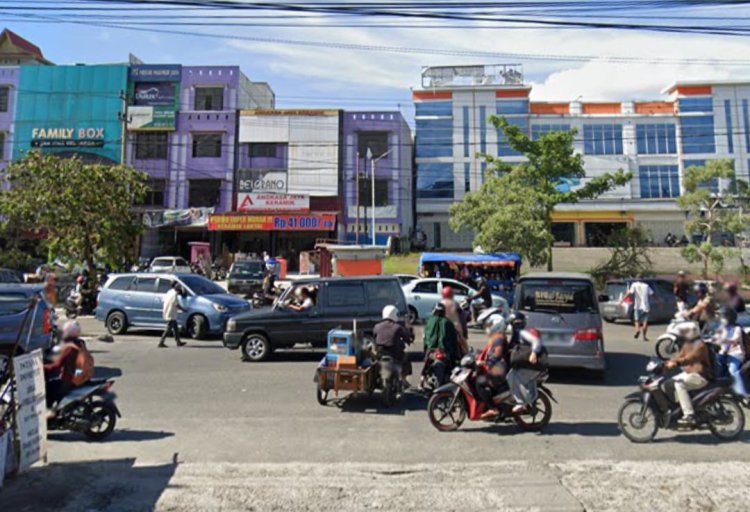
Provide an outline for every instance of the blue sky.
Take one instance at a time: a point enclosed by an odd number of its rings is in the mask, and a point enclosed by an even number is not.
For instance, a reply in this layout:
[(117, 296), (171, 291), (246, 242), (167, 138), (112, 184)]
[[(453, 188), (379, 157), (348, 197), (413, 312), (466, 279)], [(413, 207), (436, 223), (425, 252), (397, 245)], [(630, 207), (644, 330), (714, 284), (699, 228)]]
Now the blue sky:
[[(147, 63), (163, 63), (239, 65), (251, 80), (269, 82), (277, 95), (279, 107), (339, 107), (351, 109), (402, 109), (407, 116), (411, 115), (410, 87), (418, 87), (421, 67), (425, 65), (522, 63), (527, 81), (533, 84), (532, 100), (608, 100), (658, 98), (663, 87), (678, 79), (750, 79), (750, 45), (745, 37), (730, 37), (605, 30), (484, 28), (472, 22), (459, 29), (429, 28), (319, 27), (332, 20), (314, 16), (296, 20), (297, 27), (176, 27), (176, 30), (220, 34), (225, 38), (210, 38), (129, 30), (69, 23), (37, 23), (3, 12), (0, 5), (2, 24), (40, 46), (48, 59), (58, 64), (124, 62), (131, 52)], [(267, 38), (454, 51), (474, 51), (587, 56), (583, 61), (536, 60), (495, 56), (466, 56), (358, 51), (354, 49), (295, 46), (271, 42), (232, 39), (233, 36)], [(679, 22), (700, 22), (702, 16), (722, 16), (739, 20), (750, 19), (748, 7), (671, 9), (669, 15), (686, 17)], [(668, 64), (640, 61), (614, 63), (603, 60), (603, 56), (645, 59), (656, 57), (676, 60)], [(730, 65), (710, 61), (714, 59), (749, 59), (742, 65)], [(650, 21), (659, 19), (663, 11), (640, 13)], [(55, 11), (44, 11), (47, 20), (66, 15)]]

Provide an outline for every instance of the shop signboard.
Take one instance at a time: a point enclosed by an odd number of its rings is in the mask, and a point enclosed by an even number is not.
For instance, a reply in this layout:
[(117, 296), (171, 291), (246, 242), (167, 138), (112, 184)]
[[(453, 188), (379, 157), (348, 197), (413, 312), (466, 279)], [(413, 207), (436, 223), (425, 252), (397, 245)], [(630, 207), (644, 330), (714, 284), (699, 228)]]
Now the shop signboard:
[(238, 169), (238, 177), (237, 190), (241, 193), (259, 192), (266, 193), (275, 193), (282, 194), (287, 192), (287, 174), (286, 170), (280, 169)]
[(174, 109), (169, 107), (155, 106), (132, 106), (129, 110), (129, 116), (130, 120), (129, 127), (130, 130), (174, 130), (176, 126), (176, 113)]
[(251, 192), (237, 194), (237, 208), (239, 212), (275, 212), (288, 211), (307, 212), (310, 208), (310, 197), (306, 195), (276, 194)]
[(334, 231), (336, 224), (336, 216), (332, 214), (304, 214), (300, 215), (209, 215), (208, 231)]
[(28, 354), (17, 356), (13, 359), (15, 380), (17, 410), (16, 417), (18, 437), (20, 452), (19, 471), (24, 471), (37, 462), (45, 460), (47, 451), (46, 442), (47, 432), (46, 419), (47, 411), (46, 406), (45, 383), (42, 351), (38, 349)]
[(105, 141), (105, 129), (102, 127), (93, 127), (75, 128), (62, 126), (64, 127), (33, 127), (31, 131), (31, 148), (100, 148), (104, 147)]
[(181, 65), (138, 65), (130, 67), (129, 79), (129, 96), (131, 103), (129, 111), (130, 122), (129, 129), (134, 130), (174, 130), (176, 126), (176, 113), (179, 107), (179, 85), (181, 78)]
[(147, 211), (143, 215), (143, 221), (144, 225), (150, 228), (169, 227), (179, 226), (186, 227), (204, 227), (208, 224), (210, 215), (214, 213), (214, 207), (207, 208), (197, 208)]

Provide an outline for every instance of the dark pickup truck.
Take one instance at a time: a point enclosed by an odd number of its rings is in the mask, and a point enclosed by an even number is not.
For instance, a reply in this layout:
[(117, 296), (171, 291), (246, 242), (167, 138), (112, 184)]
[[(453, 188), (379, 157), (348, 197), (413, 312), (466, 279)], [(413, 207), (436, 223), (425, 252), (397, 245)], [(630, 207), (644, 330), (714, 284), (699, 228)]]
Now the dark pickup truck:
[[(267, 359), (276, 348), (290, 348), (296, 344), (309, 344), (316, 348), (326, 348), (328, 331), (335, 328), (352, 328), (353, 320), (357, 319), (357, 329), (370, 336), (374, 325), (381, 320), (383, 308), (387, 305), (397, 306), (402, 318), (406, 317), (407, 305), (397, 277), (352, 277), (296, 281), (271, 308), (258, 309), (232, 317), (228, 322), (223, 339), (224, 346), (230, 349), (241, 349), (244, 361), (261, 361)], [(296, 311), (288, 307), (295, 299), (297, 288), (307, 288), (312, 294), (314, 305), (305, 311)]]

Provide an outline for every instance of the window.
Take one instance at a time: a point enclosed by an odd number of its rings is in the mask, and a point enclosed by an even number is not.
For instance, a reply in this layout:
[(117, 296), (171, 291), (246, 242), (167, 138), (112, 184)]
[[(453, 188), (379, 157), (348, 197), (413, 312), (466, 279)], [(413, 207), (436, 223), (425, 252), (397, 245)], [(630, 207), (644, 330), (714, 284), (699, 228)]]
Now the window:
[(465, 106), (462, 110), (463, 114), (463, 141), (464, 157), (466, 158), (470, 157), (470, 135), (469, 112), (469, 107)]
[(427, 102), (420, 102), (415, 104), (415, 115), (417, 118), (421, 116), (452, 116), (452, 101), (431, 101)]
[(278, 146), (274, 143), (254, 143), (248, 145), (249, 149), (249, 158), (275, 158), (277, 154), (276, 151)]
[(486, 107), (480, 106), (479, 120), (480, 140), (480, 153), (486, 154), (487, 149), (486, 145), (487, 139), (487, 126), (489, 122), (486, 111)]
[(214, 111), (223, 110), (223, 99), (224, 87), (195, 87), (195, 99), (194, 106), (196, 111)]
[(465, 163), (464, 166), (464, 191), (466, 192), (470, 192), (471, 180), (471, 164), (469, 163)]
[(529, 110), (529, 104), (528, 100), (504, 100), (500, 101), (496, 101), (496, 110), (498, 115), (528, 114)]
[(535, 124), (531, 126), (531, 130), (532, 140), (538, 140), (543, 135), (547, 133), (554, 132), (568, 132), (571, 128), (570, 124)]
[(168, 143), (168, 132), (137, 132), (135, 139), (135, 158), (141, 160), (153, 159), (163, 160), (167, 159)]
[(637, 150), (638, 154), (676, 154), (676, 130), (674, 124), (638, 124), (636, 127), (636, 132)]
[(145, 277), (143, 278), (138, 278), (135, 287), (135, 291), (153, 293), (156, 289), (156, 284), (157, 278)]
[(583, 126), (584, 136), (584, 154), (595, 155), (618, 155), (623, 154), (622, 131), (622, 124), (589, 124)]
[(678, 111), (682, 113), (689, 112), (713, 112), (713, 102), (711, 97), (703, 97), (701, 98), (683, 98), (678, 101)]
[[(498, 156), (520, 156), (522, 154), (510, 148), (506, 141), (505, 136), (501, 129), (497, 131), (498, 149)], [(528, 133), (529, 124), (527, 118), (511, 118), (507, 120), (509, 124), (519, 127), (523, 132)]]
[[(376, 207), (388, 206), (388, 186), (389, 180), (385, 178), (375, 178), (375, 203)], [(364, 206), (370, 207), (372, 200), (372, 191), (370, 177), (365, 178), (360, 178), (359, 183), (359, 193), (360, 203)]]
[(189, 207), (213, 207), (218, 205), (220, 200), (220, 196), (221, 180), (205, 179), (189, 180)]
[[(194, 294), (199, 296), (206, 295), (223, 295), (228, 293), (227, 290), (210, 280), (198, 275), (181, 276), (180, 279), (185, 286)], [(178, 259), (178, 264), (181, 262)]]
[(11, 293), (5, 292), (0, 295), (0, 316), (7, 316), (19, 314), (27, 310), (31, 297), (21, 293)]
[(416, 158), (449, 157), (453, 156), (453, 121), (451, 117), (448, 119), (416, 119)]
[(328, 305), (332, 307), (340, 307), (345, 306), (353, 309), (359, 306), (364, 306), (365, 300), (364, 287), (362, 283), (328, 283)]
[(149, 179), (147, 183), (148, 189), (143, 201), (139, 205), (146, 206), (164, 206), (165, 198), (166, 180), (162, 179)]
[(383, 307), (387, 305), (396, 305), (400, 309), (402, 314), (405, 313), (403, 300), (401, 300), (402, 292), (399, 285), (396, 281), (388, 280), (375, 280), (365, 282), (365, 289), (367, 294), (368, 304), (370, 311), (382, 312)]
[(372, 158), (378, 158), (385, 154), (388, 150), (388, 132), (372, 132), (358, 132), (357, 136), (358, 144), (358, 151), (361, 158), (366, 158), (368, 153), (368, 148), (372, 154)]
[(413, 289), (412, 288), (412, 293), (419, 293), (436, 294), (438, 293), (437, 288), (437, 281), (424, 281), (426, 282), (421, 282), (415, 285)]
[[(702, 184), (699, 188), (706, 189), (713, 193), (719, 193), (719, 182), (718, 178), (713, 178), (709, 182)], [(683, 163), (684, 169), (686, 170), (691, 167), (704, 167), (706, 164), (706, 160), (684, 160)]]
[(124, 277), (119, 277), (114, 280), (108, 287), (109, 290), (126, 290), (130, 287), (134, 280), (134, 277), (130, 276), (122, 276)]
[(577, 281), (564, 281), (556, 279), (554, 280), (526, 280), (521, 283), (519, 310), (532, 312), (538, 310), (545, 313), (564, 313), (597, 312), (594, 291), (590, 283)]
[(680, 118), (681, 125), (683, 152), (687, 154), (710, 153), (715, 153), (714, 124), (714, 120), (713, 116), (691, 116)]
[(417, 192), (418, 198), (433, 199), (454, 199), (454, 187), (453, 164), (449, 163), (417, 163)]
[(193, 133), (193, 141), (192, 156), (195, 158), (208, 157), (210, 158), (221, 157), (222, 153), (222, 133), (205, 133), (201, 134)]
[(0, 112), (8, 112), (9, 106), (10, 86), (4, 85), (0, 87)]
[(724, 105), (726, 125), (726, 130), (728, 151), (730, 154), (734, 152), (733, 143), (733, 130), (732, 125), (731, 104), (730, 100), (725, 100)]
[(5, 158), (5, 132), (0, 131), (0, 161), (3, 161)]
[(173, 285), (173, 281), (168, 279), (160, 278), (159, 279), (157, 286), (157, 293), (162, 294), (166, 294), (171, 289)]
[(640, 184), (641, 198), (649, 199), (662, 198), (672, 198), (680, 196), (678, 169), (677, 165), (648, 165), (639, 167), (639, 180)]

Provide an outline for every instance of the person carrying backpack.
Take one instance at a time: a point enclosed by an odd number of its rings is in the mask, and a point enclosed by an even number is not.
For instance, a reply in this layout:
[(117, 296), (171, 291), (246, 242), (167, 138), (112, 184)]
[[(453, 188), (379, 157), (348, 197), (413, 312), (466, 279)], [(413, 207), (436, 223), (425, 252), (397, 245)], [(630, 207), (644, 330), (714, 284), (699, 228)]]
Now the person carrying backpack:
[(62, 329), (62, 347), (52, 363), (44, 365), (46, 380), (46, 397), (47, 407), (51, 408), (74, 388), (83, 385), (93, 376), (94, 362), (91, 353), (87, 350), (85, 342), (80, 338), (81, 328), (78, 322), (72, 320), (65, 323)]

